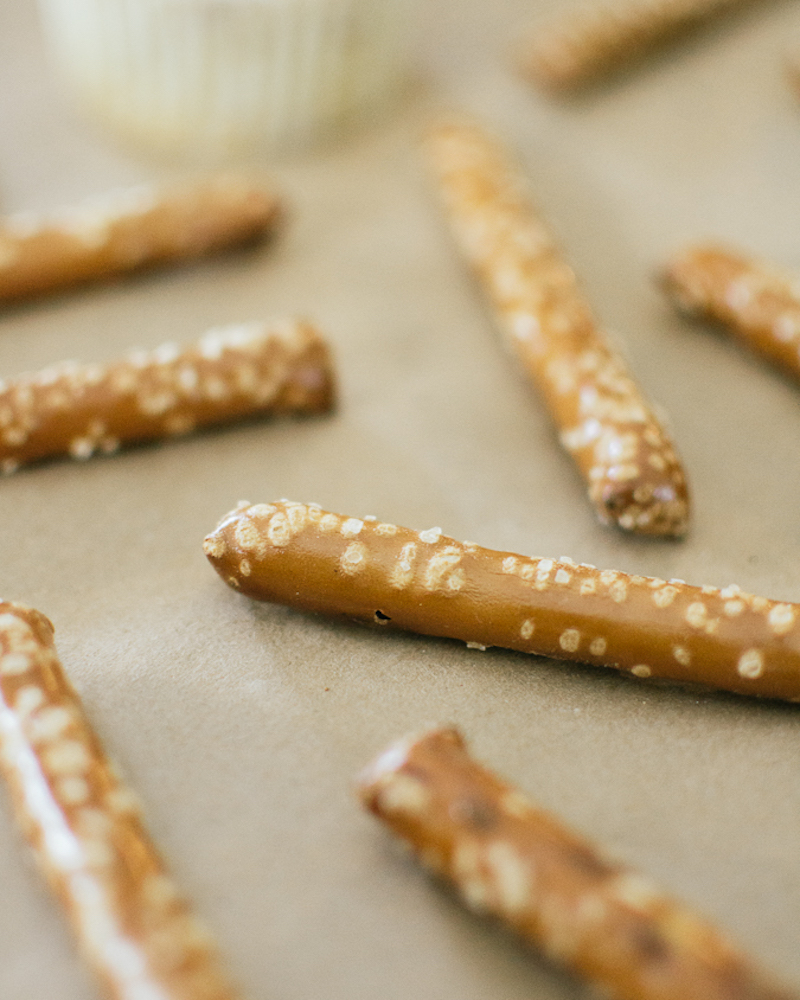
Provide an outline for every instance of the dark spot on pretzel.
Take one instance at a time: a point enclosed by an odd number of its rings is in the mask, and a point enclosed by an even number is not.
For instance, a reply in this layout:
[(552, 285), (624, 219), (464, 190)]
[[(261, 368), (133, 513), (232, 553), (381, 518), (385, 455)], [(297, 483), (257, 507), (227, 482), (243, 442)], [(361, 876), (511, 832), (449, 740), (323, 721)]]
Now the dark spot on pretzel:
[(485, 800), (473, 797), (456, 799), (452, 804), (449, 811), (452, 819), (456, 822), (466, 825), (476, 832), (487, 833), (497, 825), (498, 819), (497, 811), (493, 805)]
[(646, 926), (639, 926), (632, 931), (632, 945), (641, 961), (651, 963), (668, 960), (670, 952), (669, 944), (656, 929)]

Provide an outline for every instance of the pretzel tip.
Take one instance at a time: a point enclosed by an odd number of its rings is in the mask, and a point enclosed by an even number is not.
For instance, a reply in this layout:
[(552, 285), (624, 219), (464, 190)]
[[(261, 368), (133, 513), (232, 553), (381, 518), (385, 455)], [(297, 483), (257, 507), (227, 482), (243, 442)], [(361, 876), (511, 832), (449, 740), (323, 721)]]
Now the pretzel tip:
[(543, 42), (537, 37), (531, 42), (528, 53), (521, 53), (517, 60), (521, 74), (541, 89), (555, 95), (575, 90), (586, 81), (568, 46), (560, 43), (556, 40)]
[(55, 629), (50, 619), (41, 612), (29, 606), (19, 602), (0, 600), (0, 630), (13, 626), (21, 621), (27, 624), (31, 629), (37, 642), (49, 647), (53, 645)]
[(680, 481), (675, 486), (668, 484), (643, 484), (631, 489), (606, 488), (599, 504), (605, 515), (600, 514), (601, 523), (614, 524), (624, 532), (653, 537), (682, 539), (689, 530), (689, 506), (684, 482)]
[(409, 734), (393, 742), (376, 757), (356, 776), (356, 791), (362, 803), (373, 812), (378, 813), (378, 799), (383, 783), (406, 764), (416, 745), (424, 741), (437, 740), (464, 748), (465, 743), (460, 731), (454, 726), (438, 726), (433, 728)]
[[(277, 227), (284, 223), (288, 214), (285, 202), (270, 186), (264, 178), (256, 175), (229, 172), (216, 175), (208, 180), (208, 192), (223, 204), (227, 202), (231, 210), (240, 215), (242, 228), (241, 242), (245, 243), (249, 240), (257, 241), (273, 235)], [(200, 178), (197, 185), (204, 183)], [(250, 224), (248, 229), (247, 219)]]

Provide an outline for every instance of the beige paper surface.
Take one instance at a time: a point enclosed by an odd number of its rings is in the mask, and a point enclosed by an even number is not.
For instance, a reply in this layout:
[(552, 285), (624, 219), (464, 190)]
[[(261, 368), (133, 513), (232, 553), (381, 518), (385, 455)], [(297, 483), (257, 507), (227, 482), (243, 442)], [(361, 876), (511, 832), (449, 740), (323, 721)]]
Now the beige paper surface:
[[(396, 117), (321, 152), (269, 167), (292, 209), (285, 231), (272, 247), (9, 310), (0, 315), (0, 375), (13, 374), (68, 357), (103, 359), (238, 320), (300, 314), (316, 320), (333, 342), (340, 372), (341, 406), (333, 417), (256, 423), (87, 462), (53, 462), (0, 481), (0, 595), (39, 607), (55, 622), (58, 650), (109, 750), (144, 801), (151, 829), (178, 880), (217, 936), (246, 997), (268, 999), (573, 1000), (583, 988), (462, 907), (404, 856), (354, 801), (351, 778), (387, 741), (432, 722), (457, 722), (480, 757), (581, 830), (717, 920), (784, 980), (800, 988), (800, 718), (797, 707), (652, 686), (605, 672), (415, 636), (379, 634), (248, 601), (221, 584), (201, 553), (202, 538), (237, 501), (291, 497), (355, 516), (371, 515), (527, 554), (570, 557), (605, 567), (745, 589), (783, 600), (800, 600), (800, 389), (717, 334), (674, 315), (651, 278), (666, 254), (697, 237), (722, 237), (791, 267), (800, 267), (800, 105), (782, 75), (785, 55), (800, 38), (800, 16), (794, 3), (759, 4), (606, 88), (570, 101), (548, 100), (514, 75), (510, 52), (537, 15), (568, 6), (568, 1), (456, 0), (428, 5), (418, 43), (422, 81)], [(631, 539), (597, 524), (578, 478), (533, 394), (503, 351), (488, 313), (453, 249), (419, 157), (417, 139), (429, 121), (449, 109), (472, 111), (519, 151), (537, 196), (605, 323), (618, 334), (647, 393), (665, 407), (690, 476), (696, 510), (691, 534), (682, 544)], [(8, 0), (0, 6), (0, 202), (4, 211), (54, 206), (98, 190), (175, 172), (118, 150), (76, 117), (47, 70), (30, 2)], [(0, 798), (0, 996), (14, 1000), (84, 1000), (97, 994)]]

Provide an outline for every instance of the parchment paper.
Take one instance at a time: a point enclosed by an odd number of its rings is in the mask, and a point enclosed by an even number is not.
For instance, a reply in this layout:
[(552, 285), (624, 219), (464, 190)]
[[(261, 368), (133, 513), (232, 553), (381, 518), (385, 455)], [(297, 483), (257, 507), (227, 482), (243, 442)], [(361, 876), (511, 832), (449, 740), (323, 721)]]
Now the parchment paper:
[[(800, 988), (800, 716), (798, 707), (647, 685), (606, 672), (420, 637), (377, 633), (250, 602), (224, 586), (201, 554), (202, 538), (237, 501), (291, 497), (351, 515), (370, 515), (526, 554), (571, 557), (603, 567), (742, 588), (774, 598), (800, 601), (800, 389), (717, 333), (676, 316), (651, 279), (665, 257), (689, 239), (718, 236), (790, 267), (800, 266), (800, 104), (784, 78), (784, 58), (800, 37), (796, 3), (758, 4), (600, 90), (566, 102), (543, 97), (513, 73), (512, 49), (533, 21), (573, 0), (443, 0), (430, 4), (419, 27), (416, 83), (397, 111), (321, 150), (265, 166), (286, 196), (290, 212), (284, 233), (270, 247), (4, 311), (0, 317), (0, 374), (13, 374), (65, 358), (103, 359), (170, 339), (187, 340), (222, 322), (302, 313), (320, 323), (334, 344), (341, 381), (341, 405), (333, 417), (249, 424), (81, 464), (59, 460), (0, 481), (0, 595), (38, 607), (55, 621), (59, 652), (109, 750), (144, 801), (152, 832), (182, 886), (215, 933), (246, 996), (260, 1000), (487, 1000), (573, 1000), (583, 989), (493, 926), (472, 916), (407, 858), (353, 800), (352, 776), (391, 739), (434, 722), (457, 722), (478, 756), (590, 836), (711, 916), (790, 984)], [(696, 509), (691, 533), (682, 543), (636, 541), (599, 525), (538, 401), (502, 349), (486, 308), (453, 249), (419, 156), (418, 139), (428, 122), (449, 110), (474, 112), (520, 153), (538, 198), (604, 321), (619, 336), (647, 393), (665, 407), (690, 475)], [(55, 206), (108, 187), (175, 174), (180, 168), (121, 151), (78, 117), (47, 67), (31, 2), (7, 0), (0, 7), (0, 198), (4, 211)], [(0, 996), (14, 1000), (84, 1000), (97, 994), (0, 798)]]

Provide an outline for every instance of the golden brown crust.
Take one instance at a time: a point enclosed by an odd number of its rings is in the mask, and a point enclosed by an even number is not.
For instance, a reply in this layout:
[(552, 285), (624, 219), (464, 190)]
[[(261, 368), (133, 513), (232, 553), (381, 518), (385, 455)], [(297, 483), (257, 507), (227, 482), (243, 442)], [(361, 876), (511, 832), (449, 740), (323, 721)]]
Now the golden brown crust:
[(224, 175), (162, 191), (143, 186), (100, 196), (45, 218), (21, 212), (0, 222), (0, 301), (11, 301), (48, 293), (157, 265), (194, 258), (260, 237), (273, 228), (280, 217), (280, 204), (272, 192), (244, 178)]
[(790, 1000), (790, 995), (732, 946), (718, 930), (683, 905), (663, 894), (650, 880), (604, 857), (594, 846), (535, 805), (529, 798), (472, 760), (457, 730), (443, 728), (403, 740), (387, 749), (360, 777), (359, 790), (363, 803), (413, 848), (424, 864), (453, 885), (470, 909), (496, 916), (550, 958), (590, 981), (612, 1000)]
[(172, 1000), (233, 1000), (238, 995), (225, 980), (213, 943), (178, 893), (145, 828), (138, 803), (109, 762), (60, 663), (52, 643), (53, 627), (41, 613), (19, 604), (0, 602), (0, 767), (8, 783), (16, 815), (40, 867), (66, 911), (83, 954), (114, 1000), (148, 996)]
[(570, 10), (551, 24), (542, 28), (529, 44), (522, 57), (523, 71), (537, 83), (552, 90), (564, 90), (577, 87), (617, 70), (640, 57), (654, 47), (730, 9), (743, 5), (753, 0), (592, 0), (577, 9)]
[(778, 365), (786, 373), (800, 379), (800, 284), (767, 263), (755, 260), (743, 254), (715, 245), (691, 246), (675, 256), (665, 269), (663, 283), (674, 302), (681, 310), (719, 323), (754, 351)]
[(148, 352), (138, 351), (119, 361), (103, 365), (80, 365), (70, 362), (0, 383), (0, 472), (11, 473), (21, 465), (47, 457), (68, 454), (83, 460), (96, 453), (112, 453), (122, 444), (185, 434), (199, 427), (264, 414), (325, 412), (333, 405), (335, 389), (330, 351), (322, 337), (308, 324), (296, 321), (272, 324), (252, 323), (211, 330), (195, 344), (181, 348), (169, 343)]
[(303, 610), (343, 616), (380, 626), (457, 639), (482, 647), (495, 646), (617, 669), (642, 678), (662, 678), (750, 695), (800, 701), (800, 606), (746, 594), (735, 586), (719, 589), (620, 573), (562, 559), (540, 559), (487, 549), (443, 536), (439, 528), (418, 532), (388, 524), (328, 513), (316, 506), (278, 501), (271, 504), (242, 505), (227, 515), (205, 541), (204, 552), (224, 581), (251, 598), (286, 604)]
[(455, 125), (437, 129), (430, 137), (428, 149), (459, 245), (485, 288), (501, 326), (531, 381), (538, 387), (559, 431), (561, 443), (573, 458), (589, 488), (589, 495), (602, 521), (639, 534), (663, 536), (684, 534), (688, 521), (688, 495), (684, 472), (666, 431), (642, 395), (624, 363), (599, 328), (569, 266), (565, 262), (544, 222), (530, 203), (523, 177), (510, 165), (503, 150), (475, 126)]

